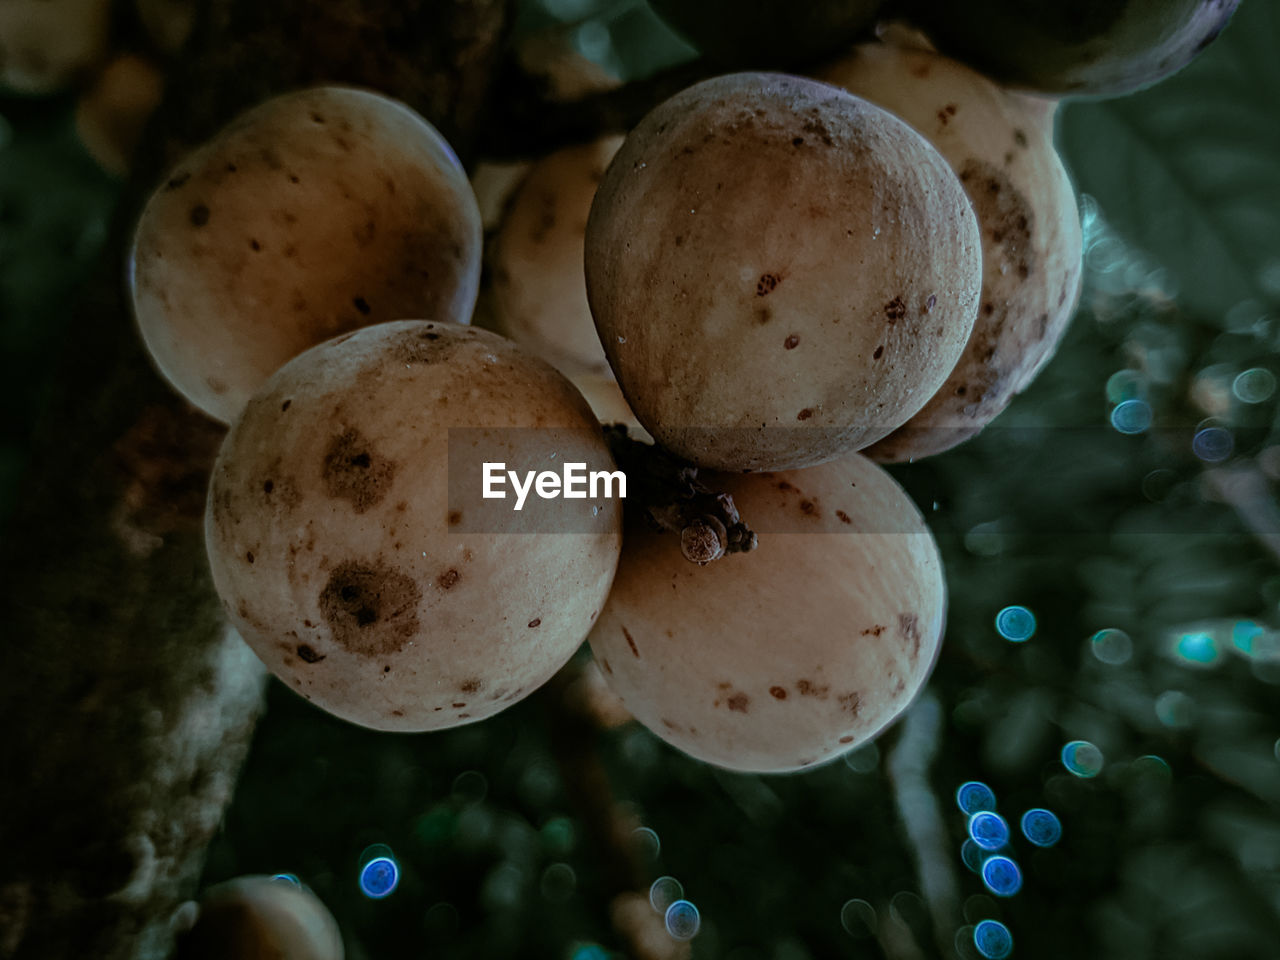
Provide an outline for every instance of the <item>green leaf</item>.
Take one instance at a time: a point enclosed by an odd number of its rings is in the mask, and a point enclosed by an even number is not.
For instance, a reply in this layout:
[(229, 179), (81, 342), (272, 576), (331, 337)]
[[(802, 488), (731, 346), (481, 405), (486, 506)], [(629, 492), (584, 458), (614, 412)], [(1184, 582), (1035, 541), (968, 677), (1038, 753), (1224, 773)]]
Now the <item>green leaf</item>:
[(1263, 272), (1280, 262), (1280, 57), (1280, 8), (1264, 0), (1246, 0), (1223, 35), (1189, 68), (1143, 92), (1115, 100), (1070, 102), (1063, 107), (1059, 131), (1061, 152), (1081, 192), (1094, 195), (1109, 223), (1130, 243), (1152, 255), (1177, 280), (1179, 301), (1189, 310), (1217, 323), (1232, 306), (1249, 299), (1274, 308), (1280, 306), (1280, 289), (1263, 279)]

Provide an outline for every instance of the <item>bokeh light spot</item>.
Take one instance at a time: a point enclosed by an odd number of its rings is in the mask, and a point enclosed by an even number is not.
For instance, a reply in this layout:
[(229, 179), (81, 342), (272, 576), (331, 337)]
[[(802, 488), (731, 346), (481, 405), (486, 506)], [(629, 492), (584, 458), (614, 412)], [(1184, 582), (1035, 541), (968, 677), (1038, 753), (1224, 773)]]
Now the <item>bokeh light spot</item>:
[(1232, 434), (1223, 427), (1206, 427), (1195, 434), (1192, 441), (1192, 450), (1197, 457), (1206, 462), (1215, 463), (1224, 461), (1230, 457), (1234, 449), (1234, 440)]
[(665, 926), (670, 936), (677, 940), (686, 941), (692, 939), (698, 932), (700, 928), (700, 915), (696, 907), (690, 901), (681, 899), (670, 904), (665, 913)]
[(290, 873), (282, 873), (272, 876), (272, 881), (284, 883), (296, 887), (302, 887), (300, 879), (294, 874)]
[(1003, 608), (998, 614), (995, 622), (997, 630), (1002, 637), (1013, 642), (1022, 642), (1028, 640), (1036, 632), (1036, 619), (1033, 613), (1025, 607), (1016, 605)]
[(1255, 404), (1264, 402), (1272, 396), (1276, 387), (1276, 378), (1270, 371), (1264, 368), (1259, 367), (1244, 371), (1237, 375), (1232, 384), (1232, 391), (1236, 398), (1245, 404)]
[(1122, 665), (1130, 659), (1132, 654), (1132, 641), (1128, 634), (1121, 630), (1108, 628), (1099, 631), (1091, 638), (1091, 651), (1096, 659), (1110, 665)]
[(1168, 690), (1160, 694), (1155, 700), (1154, 707), (1157, 718), (1163, 726), (1173, 729), (1187, 729), (1192, 725), (1194, 714), (1194, 701), (1187, 694), (1174, 690)]
[(659, 913), (665, 914), (670, 905), (683, 897), (684, 890), (682, 884), (676, 878), (669, 876), (663, 876), (654, 881), (651, 885), (649, 893), (649, 901), (654, 910)]
[(875, 909), (868, 901), (860, 899), (850, 899), (843, 904), (840, 913), (841, 926), (850, 936), (860, 939), (865, 939), (875, 936), (878, 931), (878, 918)]
[(642, 827), (634, 830), (632, 834), (632, 842), (642, 857), (651, 860), (657, 859), (661, 849), (661, 844), (659, 836), (652, 828)]
[(1205, 665), (1213, 663), (1218, 659), (1219, 653), (1216, 640), (1209, 632), (1189, 632), (1179, 636), (1175, 646), (1175, 654), (1183, 660), (1192, 663)]
[(1122, 402), (1115, 406), (1111, 412), (1110, 419), (1111, 425), (1117, 432), (1127, 435), (1135, 435), (1143, 433), (1150, 428), (1153, 421), (1153, 413), (1150, 407), (1145, 401), (1138, 399), (1130, 399)]
[(394, 859), (388, 856), (377, 856), (367, 862), (361, 870), (359, 878), (360, 890), (370, 899), (381, 899), (390, 895), (398, 887), (399, 877), (399, 869)]
[(1102, 770), (1104, 763), (1103, 753), (1093, 744), (1087, 741), (1078, 740), (1069, 742), (1062, 748), (1061, 759), (1064, 766), (1073, 775), (1083, 778), (1091, 778), (1097, 776)]
[(1113, 404), (1119, 404), (1131, 400), (1141, 399), (1144, 394), (1144, 379), (1140, 372), (1130, 369), (1126, 369), (1115, 372), (1107, 381), (1105, 388), (1107, 400)]
[(987, 919), (978, 923), (974, 929), (974, 945), (982, 956), (988, 960), (1005, 960), (1011, 955), (1013, 947), (1012, 935), (1006, 926), (999, 922)]
[(961, 785), (956, 791), (956, 801), (961, 811), (967, 815), (971, 815), (983, 811), (995, 810), (996, 806), (996, 798), (994, 793), (987, 784), (977, 781), (970, 781)]
[(1022, 887), (1022, 874), (1017, 864), (1010, 858), (997, 855), (989, 858), (983, 863), (982, 878), (987, 888), (996, 896), (1007, 897), (1015, 895)]
[(987, 811), (983, 811), (975, 814), (968, 821), (968, 831), (971, 839), (981, 848), (992, 851), (1000, 849), (1008, 842), (1009, 836), (1008, 826), (1004, 819), (997, 814)]
[(1021, 829), (1028, 841), (1037, 846), (1046, 848), (1054, 845), (1061, 839), (1062, 829), (1059, 818), (1051, 811), (1041, 808), (1034, 808), (1025, 812), (1021, 820)]
[(966, 867), (975, 874), (980, 874), (982, 866), (986, 853), (972, 838), (966, 838), (961, 849), (961, 858)]

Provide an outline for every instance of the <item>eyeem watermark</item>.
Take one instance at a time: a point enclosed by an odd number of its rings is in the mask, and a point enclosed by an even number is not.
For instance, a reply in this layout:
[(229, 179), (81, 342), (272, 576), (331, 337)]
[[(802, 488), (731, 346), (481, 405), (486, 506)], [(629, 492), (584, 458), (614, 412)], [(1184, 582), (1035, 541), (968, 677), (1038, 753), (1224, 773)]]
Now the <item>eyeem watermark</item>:
[(585, 462), (564, 462), (559, 473), (550, 470), (525, 472), (522, 484), (520, 473), (507, 469), (506, 462), (485, 462), (482, 466), (482, 498), (487, 499), (508, 499), (507, 482), (515, 495), (514, 511), (521, 511), (531, 490), (542, 500), (611, 498), (626, 499), (626, 475), (621, 471), (589, 470)]

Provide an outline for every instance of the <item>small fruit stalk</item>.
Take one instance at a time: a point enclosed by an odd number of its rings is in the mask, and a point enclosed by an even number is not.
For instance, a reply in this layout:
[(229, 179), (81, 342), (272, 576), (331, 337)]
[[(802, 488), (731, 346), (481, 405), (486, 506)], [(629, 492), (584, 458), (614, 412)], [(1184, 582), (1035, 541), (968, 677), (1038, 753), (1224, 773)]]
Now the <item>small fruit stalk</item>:
[(454, 429), (500, 436), (508, 463), (582, 462), (612, 470), (607, 446), (588, 404), (556, 370), (493, 333), (456, 324), (404, 321), (368, 327), (308, 350), (270, 378), (230, 430), (212, 475), (206, 519), (206, 537), (214, 582), (230, 619), (265, 664), (292, 689), (343, 719), (380, 730), (425, 731), (484, 719), (534, 691), (568, 660), (584, 639), (607, 597), (620, 549), (621, 513), (618, 499), (563, 500), (564, 524), (527, 525), (528, 511), (482, 522), (478, 469), (465, 502), (453, 497), (451, 457), (467, 458), (468, 444), (450, 438)]
[(687, 562), (678, 537), (631, 527), (610, 598), (589, 639), (607, 681), (629, 711), (660, 738), (694, 757), (735, 771), (784, 772), (827, 761), (875, 736), (905, 710), (927, 679), (940, 644), (945, 612), (945, 585), (937, 546), (912, 500), (883, 469), (858, 454), (817, 467), (789, 472), (717, 476), (714, 484), (730, 494), (759, 535), (759, 550), (723, 557), (703, 567)]
[(976, 323), (960, 358), (942, 386), (906, 424), (865, 451), (878, 461), (900, 462), (941, 453), (979, 432), (1029, 383), (1054, 352), (1075, 310), (1081, 277), (1082, 235), (1073, 187), (1052, 141), (1055, 102), (1008, 93), (962, 64), (927, 50), (910, 48), (903, 37), (896, 42), (858, 45), (848, 57), (823, 71), (821, 77), (892, 112), (929, 139), (956, 172), (977, 215), (982, 245), (983, 267), (981, 299)]
[(961, 354), (977, 313), (982, 261), (976, 220), (957, 177), (924, 138), (884, 110), (827, 84), (783, 75), (747, 73), (725, 76), (694, 85), (657, 107), (633, 130), (609, 167), (592, 207), (585, 240), (588, 300), (609, 362), (637, 418), (662, 445), (699, 466), (725, 470), (787, 469), (821, 463), (879, 440), (918, 411), (942, 384)]
[(319, 87), (280, 96), (248, 111), (178, 165), (150, 198), (138, 226), (128, 269), (134, 309), (144, 341), (161, 372), (189, 401), (214, 418), (230, 423), (256, 389), (284, 363), (312, 345), (362, 325), (419, 316), (439, 321), (469, 322), (479, 284), (481, 224), (473, 192), (452, 150), (434, 128), (403, 104), (374, 93), (339, 87)]

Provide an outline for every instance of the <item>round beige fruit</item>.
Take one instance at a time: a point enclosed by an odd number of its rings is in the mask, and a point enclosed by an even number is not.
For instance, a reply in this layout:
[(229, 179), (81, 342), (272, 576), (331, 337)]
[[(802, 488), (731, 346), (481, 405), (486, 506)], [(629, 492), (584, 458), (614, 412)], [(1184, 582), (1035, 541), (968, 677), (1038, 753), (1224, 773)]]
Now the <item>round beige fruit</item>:
[(492, 248), (493, 306), (498, 329), (572, 377), (581, 374), (612, 375), (588, 306), (583, 268), (585, 228), (597, 186), (623, 139), (613, 135), (589, 144), (562, 149), (535, 163), (513, 198)]
[(598, 663), (628, 711), (658, 736), (695, 758), (733, 770), (780, 773), (824, 762), (874, 737), (904, 711), (927, 679), (941, 641), (945, 611), (945, 585), (937, 546), (913, 502), (885, 471), (859, 454), (806, 470), (716, 477), (707, 482), (729, 494), (759, 537), (758, 549), (698, 567), (683, 558), (678, 537), (630, 528), (614, 587), (589, 640)]
[(586, 463), (591, 470), (614, 470), (597, 421), (581, 395), (556, 370), (493, 333), (461, 325), (405, 321), (365, 328), (309, 350), (276, 373), (253, 398), (224, 441), (209, 490), (206, 535), (213, 579), (231, 621), (265, 664), (293, 690), (341, 718), (381, 730), (420, 731), (454, 726), (491, 716), (543, 684), (578, 649), (606, 598), (620, 548), (620, 499), (612, 498), (529, 500), (516, 512), (514, 499), (483, 499), (482, 462), (504, 463), (509, 471), (556, 470), (563, 463)]
[(724, 470), (768, 470), (817, 464), (870, 444), (905, 422), (938, 389), (959, 357), (977, 312), (982, 260), (976, 220), (957, 177), (924, 138), (885, 111), (830, 85), (781, 74), (735, 74), (696, 84), (658, 107), (628, 136), (596, 194), (587, 228), (585, 265), (589, 301), (607, 357), (635, 414), (659, 442), (698, 465)]
[(0, 87), (26, 94), (45, 95), (64, 89), (103, 60), (108, 53), (111, 9), (111, 0), (4, 0), (0, 5)]
[(250, 110), (179, 164), (146, 204), (137, 229), (129, 268), (134, 306), (142, 335), (159, 369), (187, 399), (213, 417), (229, 422), (263, 381), (288, 360), (314, 344), (356, 327), (411, 316), (466, 323), (475, 304), (480, 272), (481, 226), (473, 192), (452, 150), (429, 123), (402, 104), (375, 93), (339, 87), (320, 87), (284, 95)]
[(977, 214), (982, 239), (983, 267), (981, 300), (977, 320), (961, 358), (937, 392), (905, 425), (864, 452), (875, 460), (898, 462), (941, 453), (978, 433), (1027, 385), (1056, 349), (1075, 310), (1082, 268), (1082, 235), (1073, 187), (1053, 143), (1054, 102), (1008, 93), (962, 64), (930, 51), (889, 44), (865, 44), (823, 74), (823, 78), (896, 114), (928, 138), (956, 171)]
[(210, 887), (202, 899), (195, 925), (179, 939), (175, 960), (344, 960), (344, 947), (338, 924), (324, 904), (311, 892), (284, 880), (260, 876), (244, 876)]

